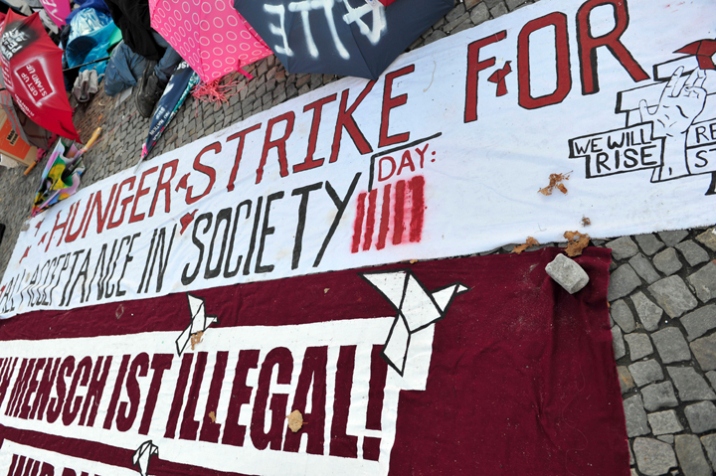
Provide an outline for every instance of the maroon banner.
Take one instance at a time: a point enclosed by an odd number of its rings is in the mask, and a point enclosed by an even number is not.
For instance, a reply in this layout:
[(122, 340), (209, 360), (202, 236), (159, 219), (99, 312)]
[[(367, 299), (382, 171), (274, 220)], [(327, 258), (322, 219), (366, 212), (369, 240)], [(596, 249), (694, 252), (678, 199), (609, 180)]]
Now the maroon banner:
[(226, 287), (59, 312), (42, 311), (0, 323), (0, 474), (76, 476), (82, 474), (225, 475), (255, 474), (528, 475), (629, 475), (624, 417), (613, 356), (607, 306), (609, 250), (588, 249), (577, 260), (591, 278), (585, 289), (571, 296), (548, 277), (543, 269), (561, 250), (545, 249), (532, 253), (408, 263)]

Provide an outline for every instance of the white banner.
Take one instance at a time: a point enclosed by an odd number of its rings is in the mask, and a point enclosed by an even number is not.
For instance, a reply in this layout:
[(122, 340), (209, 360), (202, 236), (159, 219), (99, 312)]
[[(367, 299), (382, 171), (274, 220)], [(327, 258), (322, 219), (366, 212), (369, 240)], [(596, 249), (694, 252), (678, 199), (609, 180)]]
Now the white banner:
[[(561, 241), (564, 231), (580, 229), (595, 238), (713, 224), (716, 199), (716, 66), (708, 53), (714, 46), (713, 2), (702, 0), (678, 5), (666, 0), (545, 1), (401, 56), (376, 83), (347, 77), (143, 164), (138, 170), (126, 170), (85, 189), (34, 219), (20, 236), (0, 288), (0, 312), (6, 317), (36, 309), (60, 309), (225, 285), (406, 260), (465, 255), (524, 240), (529, 234), (542, 242)], [(568, 174), (567, 193), (539, 194), (553, 173)], [(582, 229), (584, 217), (592, 224)]]

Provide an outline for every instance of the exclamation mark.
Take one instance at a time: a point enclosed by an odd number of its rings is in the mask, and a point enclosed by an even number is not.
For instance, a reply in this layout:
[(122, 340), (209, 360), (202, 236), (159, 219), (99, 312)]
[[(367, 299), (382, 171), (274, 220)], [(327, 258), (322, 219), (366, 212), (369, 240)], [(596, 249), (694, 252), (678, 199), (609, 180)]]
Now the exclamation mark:
[[(382, 349), (382, 345), (375, 345), (372, 350), (371, 361), (371, 375), (369, 385), (369, 390), (366, 421), (366, 429), (381, 431), (382, 427), (381, 425), (384, 395), (384, 391), (387, 375), (387, 365), (381, 355)], [(380, 454), (380, 438), (365, 436), (363, 443), (363, 458), (367, 460), (378, 461)]]

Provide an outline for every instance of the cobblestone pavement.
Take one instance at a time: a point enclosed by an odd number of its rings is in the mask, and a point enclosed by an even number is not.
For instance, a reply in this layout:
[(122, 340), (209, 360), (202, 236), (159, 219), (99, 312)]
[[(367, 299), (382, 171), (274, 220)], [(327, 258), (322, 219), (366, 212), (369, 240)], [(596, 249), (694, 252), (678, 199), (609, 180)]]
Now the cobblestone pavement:
[[(615, 355), (624, 402), (633, 475), (709, 476), (716, 468), (716, 298), (716, 232), (711, 228), (622, 237), (611, 240), (594, 240), (593, 245), (612, 247), (613, 261), (609, 294)], [(230, 78), (238, 83), (228, 102), (222, 105), (203, 103), (191, 97), (167, 129), (152, 155), (165, 153), (273, 106), (338, 79), (330, 75), (287, 74), (273, 56), (246, 68), (255, 78), (249, 82), (237, 75)], [(87, 108), (76, 112), (76, 124), (84, 141), (98, 125), (104, 129), (101, 139), (85, 157), (87, 169), (82, 182), (88, 185), (136, 164), (150, 122), (137, 115), (131, 98), (107, 97), (101, 90)], [(25, 178), (21, 168), (0, 170), (0, 221), (8, 227), (0, 249), (0, 274), (4, 271), (28, 212), (41, 171), (39, 166)], [(468, 0), (459, 4), (412, 45), (414, 49), (507, 13), (528, 3), (524, 0)]]

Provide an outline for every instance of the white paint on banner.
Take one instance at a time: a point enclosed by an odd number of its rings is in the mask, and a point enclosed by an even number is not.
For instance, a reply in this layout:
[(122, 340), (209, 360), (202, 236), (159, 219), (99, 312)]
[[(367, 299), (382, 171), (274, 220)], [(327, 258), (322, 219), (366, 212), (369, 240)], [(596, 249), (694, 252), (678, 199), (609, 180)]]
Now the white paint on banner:
[[(579, 230), (597, 238), (710, 225), (716, 196), (716, 72), (713, 59), (698, 54), (700, 41), (713, 42), (712, 1), (702, 0), (676, 6), (666, 0), (540, 2), (401, 56), (376, 83), (348, 77), (282, 104), (141, 165), (137, 172), (126, 170), (85, 189), (32, 220), (20, 236), (0, 287), (0, 315), (6, 317), (38, 309), (60, 309), (415, 259), (427, 259), (470, 254), (535, 237), (541, 242), (561, 241), (566, 230)], [(553, 173), (569, 173), (568, 194), (538, 195)], [(590, 217), (591, 227), (581, 229), (582, 217)]]

